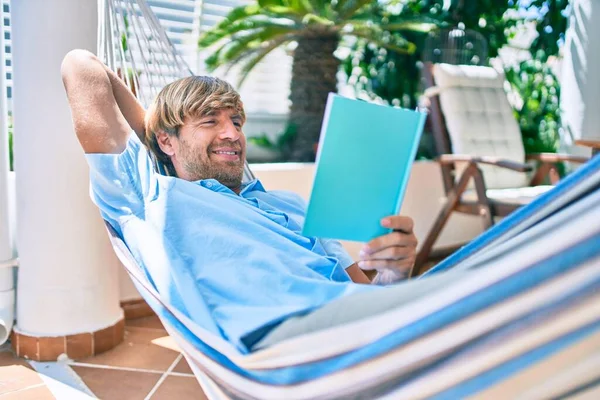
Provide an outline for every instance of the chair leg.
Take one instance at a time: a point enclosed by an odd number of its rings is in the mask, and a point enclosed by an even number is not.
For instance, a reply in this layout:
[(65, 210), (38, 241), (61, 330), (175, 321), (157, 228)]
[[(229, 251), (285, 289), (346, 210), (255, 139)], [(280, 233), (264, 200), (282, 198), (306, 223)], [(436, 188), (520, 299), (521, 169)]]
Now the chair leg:
[(415, 263), (408, 276), (410, 278), (419, 275), (423, 266), (428, 259), (434, 244), (448, 220), (450, 216), (455, 209), (462, 195), (466, 188), (470, 178), (474, 173), (475, 166), (469, 165), (463, 172), (458, 183), (455, 187), (455, 190), (449, 194), (445, 204), (429, 232), (416, 258)]
[(421, 269), (428, 259), (434, 244), (435, 243), (453, 211), (456, 205), (456, 201), (452, 201), (449, 197), (444, 207), (438, 216), (427, 236), (421, 248), (416, 257), (415, 264), (410, 272), (409, 277), (417, 276), (421, 273)]
[(544, 181), (550, 172), (552, 168), (552, 164), (546, 163), (544, 162), (539, 165), (535, 174), (531, 180), (530, 182), (530, 186), (537, 186), (543, 184)]
[(494, 223), (492, 209), (486, 192), (486, 188), (482, 172), (478, 167), (472, 177), (473, 178), (475, 185), (476, 192), (480, 209), (480, 215), (482, 216), (484, 223), (484, 229), (489, 229)]

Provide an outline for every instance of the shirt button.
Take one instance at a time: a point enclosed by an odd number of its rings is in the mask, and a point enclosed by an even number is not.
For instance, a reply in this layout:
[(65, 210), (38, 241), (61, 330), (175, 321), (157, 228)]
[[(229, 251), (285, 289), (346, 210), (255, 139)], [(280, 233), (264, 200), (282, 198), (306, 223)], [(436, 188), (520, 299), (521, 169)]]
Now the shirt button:
[(206, 185), (209, 189), (210, 188), (214, 185), (210, 182), (207, 182)]

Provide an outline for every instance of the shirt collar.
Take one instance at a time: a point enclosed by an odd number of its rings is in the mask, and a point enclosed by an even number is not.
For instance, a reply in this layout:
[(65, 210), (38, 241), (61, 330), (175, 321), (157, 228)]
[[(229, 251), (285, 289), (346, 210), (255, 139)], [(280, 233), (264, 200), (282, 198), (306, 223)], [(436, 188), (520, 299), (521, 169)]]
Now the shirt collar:
[[(203, 187), (215, 192), (229, 192), (233, 193), (230, 189), (223, 185), (215, 179), (204, 179), (204, 180), (195, 181)], [(250, 192), (255, 191), (259, 191), (266, 192), (262, 184), (257, 178), (242, 185), (242, 190), (240, 191), (240, 195)]]
[(258, 179), (253, 179), (255, 180), (250, 181), (245, 184), (242, 185), (242, 189), (240, 193), (240, 195), (241, 195), (247, 192), (256, 191), (260, 191), (265, 192), (265, 190), (262, 184)]

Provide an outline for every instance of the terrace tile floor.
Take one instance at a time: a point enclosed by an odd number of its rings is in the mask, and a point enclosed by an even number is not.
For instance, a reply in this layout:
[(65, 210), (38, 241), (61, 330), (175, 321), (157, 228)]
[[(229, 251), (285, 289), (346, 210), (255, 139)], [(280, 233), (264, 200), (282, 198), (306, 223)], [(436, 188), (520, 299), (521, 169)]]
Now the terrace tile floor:
[[(164, 329), (156, 316), (126, 321), (125, 340), (119, 346), (103, 354), (76, 361), (62, 361), (54, 363), (38, 363), (15, 357), (8, 344), (0, 347), (0, 400), (40, 400), (68, 398), (92, 398), (123, 400), (149, 399), (156, 400), (170, 400), (207, 399), (182, 354)], [(56, 370), (60, 372), (58, 378)]]

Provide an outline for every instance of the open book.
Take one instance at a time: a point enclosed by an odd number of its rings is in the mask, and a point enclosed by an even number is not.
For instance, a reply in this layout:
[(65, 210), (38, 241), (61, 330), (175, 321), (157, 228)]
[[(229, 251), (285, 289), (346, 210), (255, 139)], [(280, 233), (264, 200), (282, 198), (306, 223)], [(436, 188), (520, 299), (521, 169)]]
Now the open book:
[(330, 93), (325, 111), (317, 157), (317, 167), (303, 231), (303, 235), (365, 242), (390, 231), (380, 225), (381, 218), (399, 213), (403, 197), (426, 118), (426, 113), (370, 103), (343, 97)]

